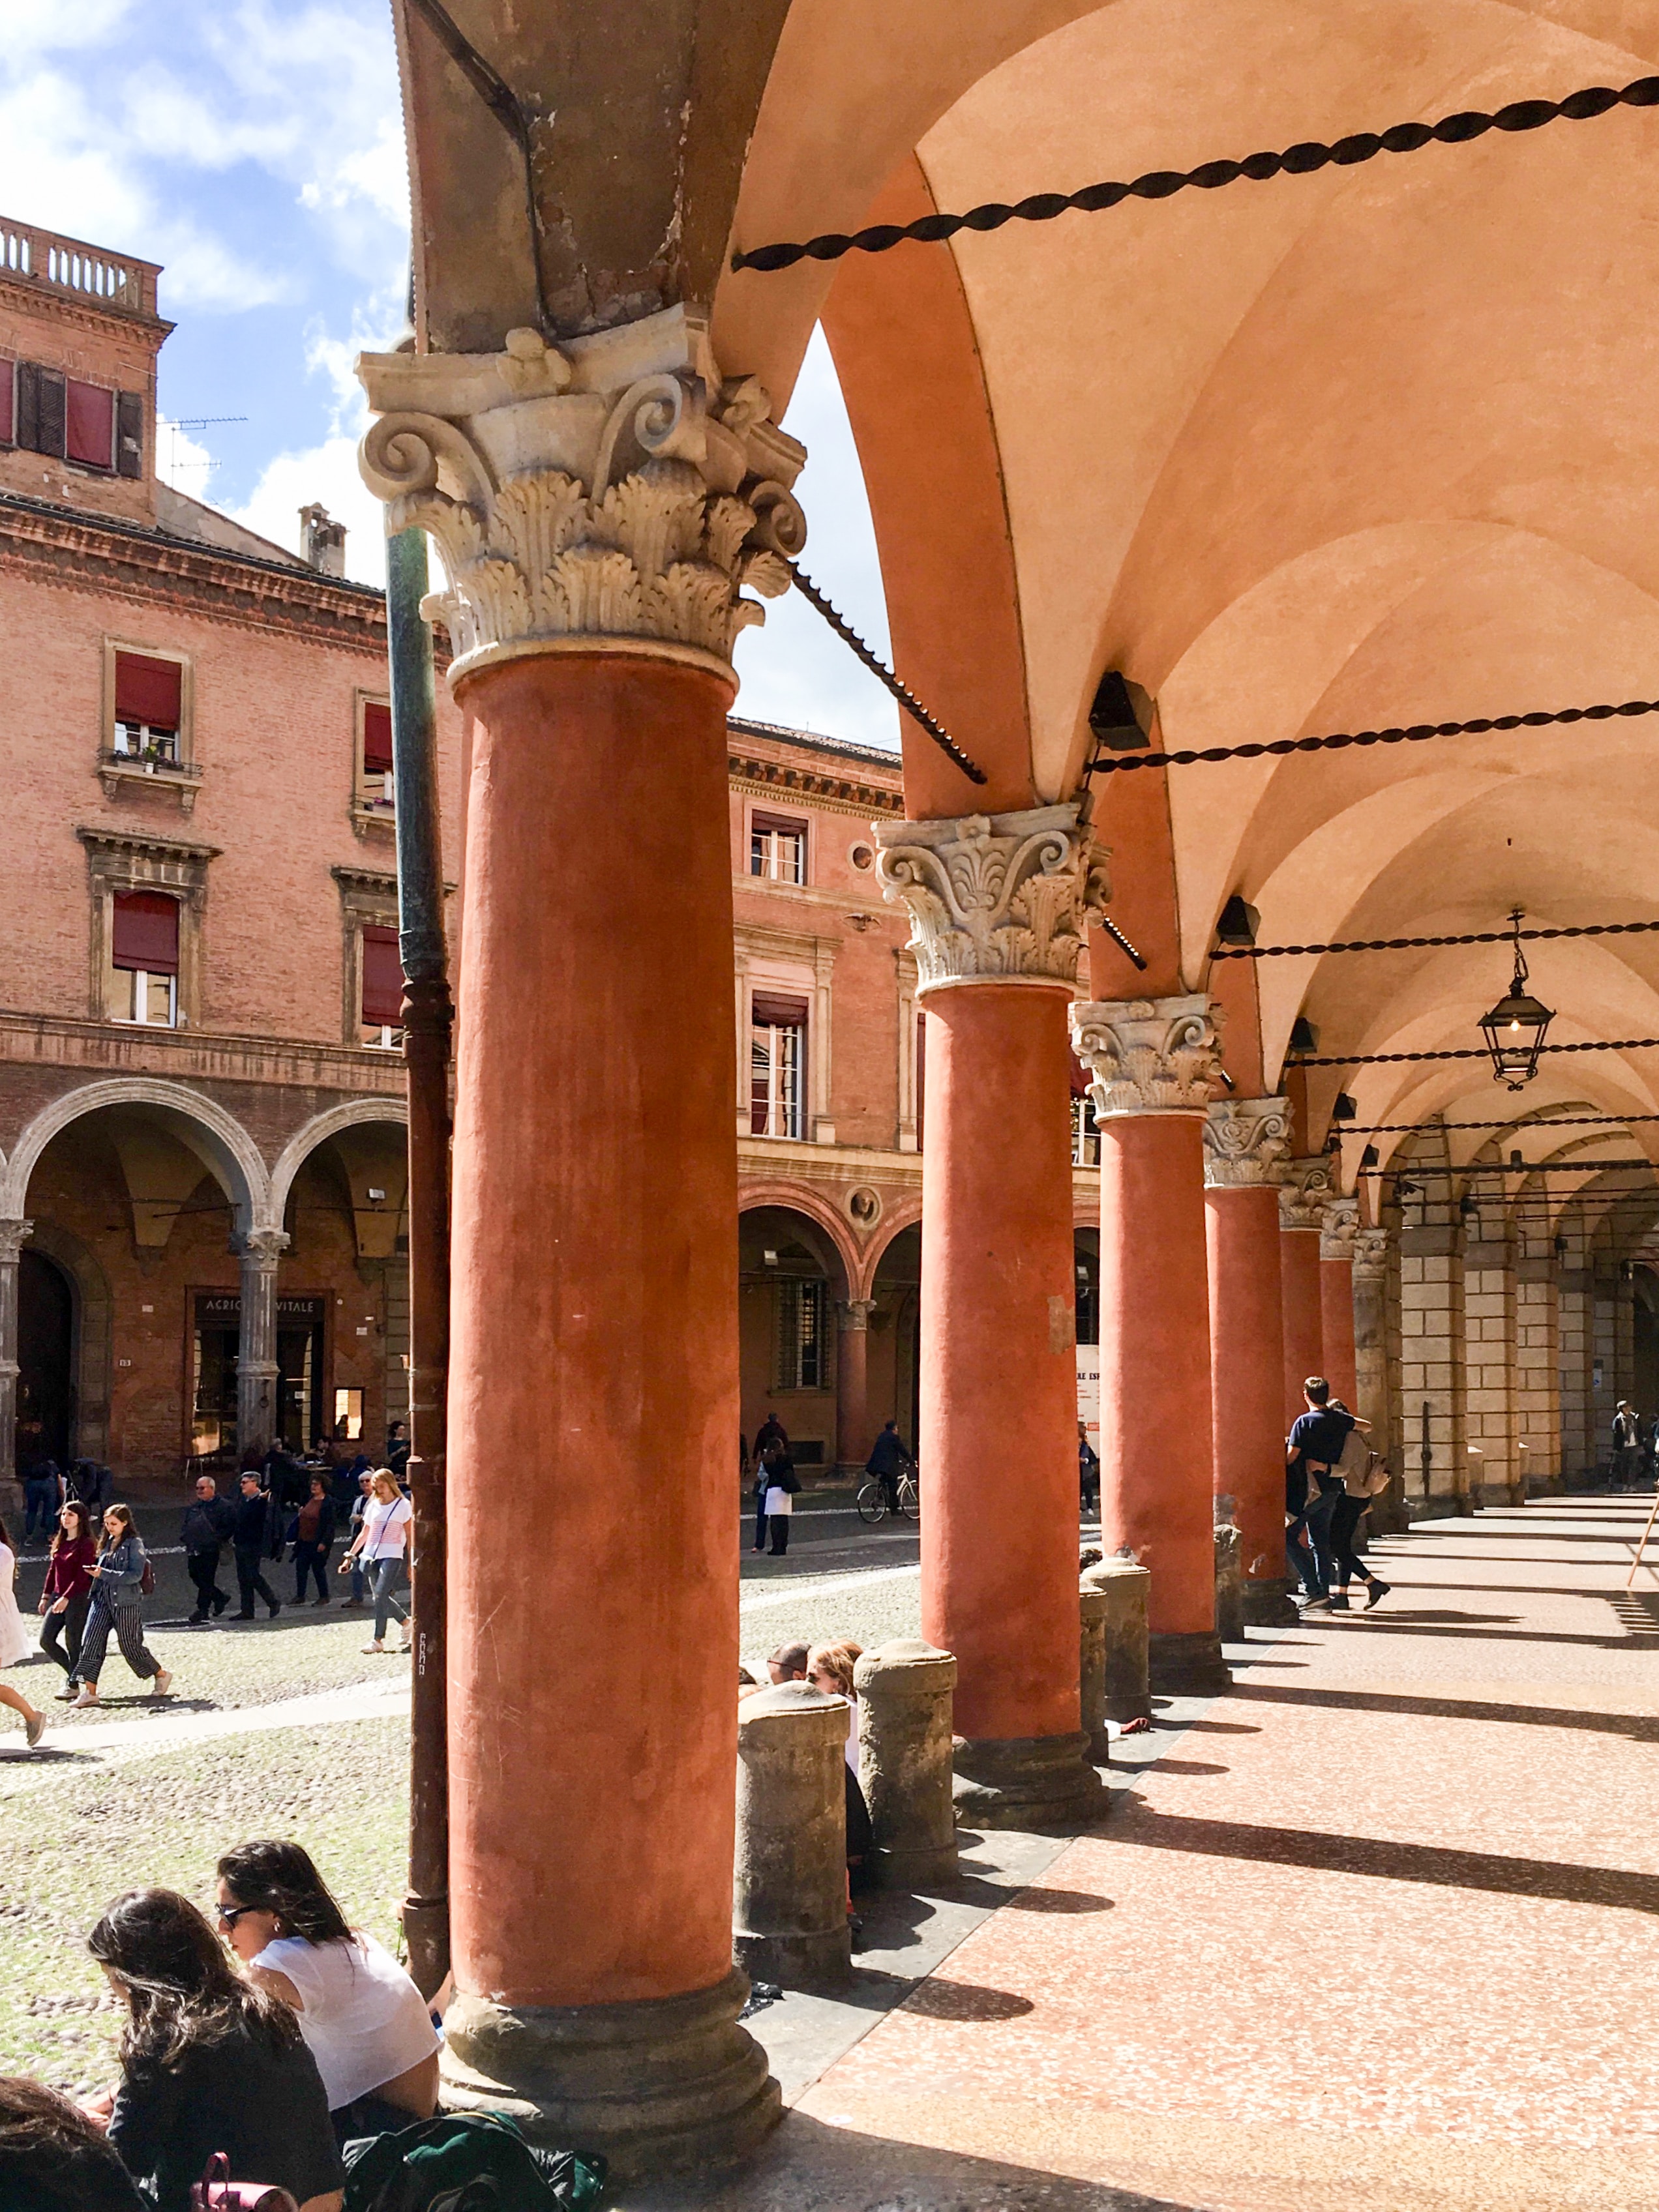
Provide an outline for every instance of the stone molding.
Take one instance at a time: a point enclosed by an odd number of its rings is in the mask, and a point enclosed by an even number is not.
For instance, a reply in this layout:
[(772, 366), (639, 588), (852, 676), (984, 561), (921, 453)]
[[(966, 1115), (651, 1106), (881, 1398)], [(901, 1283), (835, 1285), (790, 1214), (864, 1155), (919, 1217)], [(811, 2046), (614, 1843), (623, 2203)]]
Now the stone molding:
[(1105, 854), (1096, 849), (1079, 802), (1029, 810), (927, 822), (874, 823), (879, 879), (887, 902), (906, 905), (912, 925), (907, 948), (916, 956), (918, 997), (933, 989), (978, 981), (1062, 984), (1074, 989), (1089, 918), (1108, 895)]
[(1357, 1227), (1353, 1243), (1352, 1257), (1356, 1280), (1368, 1279), (1381, 1280), (1387, 1273), (1390, 1233), (1386, 1227)]
[(1294, 1159), (1287, 1162), (1279, 1194), (1281, 1231), (1322, 1231), (1326, 1208), (1337, 1194), (1331, 1164), (1326, 1155), (1310, 1158)]
[(1072, 1043), (1077, 1057), (1092, 1077), (1090, 1092), (1097, 1123), (1109, 1117), (1156, 1114), (1209, 1115), (1211, 1085), (1219, 1072), (1218, 1009), (1205, 994), (1143, 1000), (1090, 1002), (1076, 1005), (1071, 1011)]
[(363, 355), (357, 368), (376, 416), (359, 450), (364, 481), (387, 504), (388, 532), (418, 526), (437, 540), (450, 585), (424, 602), (424, 611), (448, 628), (457, 654), (449, 678), (516, 653), (630, 649), (706, 665), (729, 679), (735, 637), (765, 612), (746, 590), (772, 599), (788, 591), (807, 526), (792, 491), (806, 449), (771, 422), (772, 398), (754, 378), (723, 380), (714, 361), (702, 312), (678, 306), (628, 325), (551, 346), (533, 329), (513, 330), (497, 355)]
[(32, 1219), (21, 1218), (0, 1218), (0, 1265), (15, 1263), (19, 1260), (22, 1245), (30, 1237), (34, 1225)]
[(1358, 1199), (1338, 1194), (1327, 1200), (1320, 1226), (1320, 1261), (1351, 1261), (1358, 1227)]
[(1282, 1163), (1290, 1152), (1289, 1102), (1283, 1097), (1245, 1100), (1229, 1097), (1209, 1104), (1204, 1131), (1205, 1187), (1212, 1188), (1251, 1188), (1278, 1185)]

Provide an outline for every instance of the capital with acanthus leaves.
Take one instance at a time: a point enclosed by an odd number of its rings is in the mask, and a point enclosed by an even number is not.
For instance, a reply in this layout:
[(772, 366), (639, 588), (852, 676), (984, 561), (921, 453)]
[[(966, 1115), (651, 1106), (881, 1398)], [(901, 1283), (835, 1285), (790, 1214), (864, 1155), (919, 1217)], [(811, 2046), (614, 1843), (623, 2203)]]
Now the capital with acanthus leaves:
[(1241, 1188), (1275, 1186), (1280, 1181), (1283, 1163), (1290, 1150), (1290, 1115), (1287, 1098), (1240, 1099), (1230, 1097), (1210, 1103), (1205, 1124), (1205, 1181), (1208, 1188)]
[(1113, 1116), (1158, 1114), (1207, 1115), (1220, 1064), (1217, 1026), (1221, 1010), (1205, 994), (1193, 994), (1143, 1000), (1081, 1003), (1071, 1008), (1072, 1048), (1091, 1078), (1090, 1093), (1097, 1122)]
[(948, 986), (989, 981), (1075, 987), (1088, 921), (1108, 896), (1106, 854), (1096, 847), (1079, 803), (937, 821), (872, 824), (885, 899), (907, 907), (912, 927), (909, 946), (918, 963), (918, 995)]

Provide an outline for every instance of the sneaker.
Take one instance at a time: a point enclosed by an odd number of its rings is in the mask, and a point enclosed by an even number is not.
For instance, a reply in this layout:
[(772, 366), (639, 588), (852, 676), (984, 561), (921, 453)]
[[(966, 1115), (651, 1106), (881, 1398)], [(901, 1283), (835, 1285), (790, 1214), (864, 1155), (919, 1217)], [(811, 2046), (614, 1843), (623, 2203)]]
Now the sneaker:
[(73, 1704), (77, 1700), (80, 1686), (79, 1683), (70, 1682), (55, 1694), (55, 1701)]
[(89, 1685), (82, 1685), (75, 1701), (75, 1709), (87, 1709), (98, 1707), (100, 1701), (95, 1688)]
[(1333, 1601), (1327, 1595), (1318, 1593), (1303, 1597), (1300, 1601), (1300, 1610), (1304, 1613), (1317, 1610), (1331, 1610)]
[(1390, 1594), (1392, 1586), (1375, 1577), (1368, 1587), (1366, 1609), (1369, 1610), (1376, 1606), (1381, 1599)]
[(365, 1655), (383, 1655), (387, 1648), (383, 1642), (375, 1641), (362, 1648)]
[(42, 1712), (38, 1711), (26, 1721), (26, 1741), (28, 1747), (32, 1749), (39, 1744), (47, 1725), (47, 1717)]

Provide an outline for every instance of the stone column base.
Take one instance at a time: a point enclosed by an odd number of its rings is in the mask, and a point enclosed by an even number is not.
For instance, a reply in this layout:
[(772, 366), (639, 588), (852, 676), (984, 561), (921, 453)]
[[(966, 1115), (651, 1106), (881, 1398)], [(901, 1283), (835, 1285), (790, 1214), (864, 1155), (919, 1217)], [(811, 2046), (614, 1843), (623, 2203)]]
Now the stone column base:
[(957, 1879), (959, 1871), (959, 1850), (954, 1838), (948, 1845), (920, 1848), (887, 1848), (878, 1846), (873, 1854), (872, 1867), (875, 1881), (881, 1887), (912, 1891), (927, 1891)]
[(1289, 1576), (1245, 1580), (1242, 1595), (1244, 1625), (1268, 1628), (1296, 1626), (1301, 1617), (1291, 1594), (1299, 1585)]
[(1074, 1734), (1030, 1739), (955, 1741), (954, 1796), (957, 1825), (973, 1829), (1009, 1829), (1037, 1833), (1067, 1832), (1099, 1817), (1107, 1808), (1107, 1790), (1088, 1757), (1088, 1740), (1081, 1730)]
[(1149, 1639), (1150, 1676), (1152, 1691), (1168, 1696), (1211, 1696), (1226, 1692), (1231, 1686), (1231, 1676), (1223, 1657), (1219, 1638), (1213, 1632), (1153, 1633)]
[(734, 2164), (753, 2150), (781, 2117), (781, 2092), (760, 2047), (736, 2022), (750, 1987), (747, 1975), (736, 1968), (715, 1987), (665, 1999), (564, 2008), (510, 2007), (458, 1994), (447, 2014), (442, 2100), (451, 2110), (504, 2112), (533, 2140), (553, 2147), (599, 2151), (609, 2160), (614, 2179), (625, 2181)]
[(845, 1922), (839, 1929), (798, 1934), (759, 1934), (735, 1929), (734, 1949), (736, 1962), (752, 1979), (772, 1980), (789, 1989), (828, 1990), (844, 1986), (851, 1974), (851, 1930)]

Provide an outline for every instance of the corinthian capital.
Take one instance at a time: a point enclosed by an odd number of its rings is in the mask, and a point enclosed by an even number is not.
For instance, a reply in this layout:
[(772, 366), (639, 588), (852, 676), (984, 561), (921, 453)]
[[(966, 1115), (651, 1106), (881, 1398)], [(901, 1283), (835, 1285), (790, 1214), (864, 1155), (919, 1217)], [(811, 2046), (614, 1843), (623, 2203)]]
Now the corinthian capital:
[(1226, 1188), (1256, 1188), (1278, 1183), (1282, 1164), (1290, 1149), (1288, 1102), (1284, 1097), (1247, 1100), (1227, 1097), (1210, 1104), (1204, 1128), (1206, 1187)]
[(632, 324), (549, 346), (534, 330), (511, 331), (501, 355), (363, 355), (356, 366), (377, 419), (363, 441), (359, 464), (369, 487), (387, 503), (389, 532), (419, 526), (437, 541), (450, 583), (425, 609), (448, 625), (457, 653), (451, 679), (491, 660), (527, 653), (620, 648), (705, 665), (727, 676), (735, 635), (765, 612), (743, 590), (774, 598), (790, 588), (790, 562), (805, 545), (805, 520), (791, 490), (806, 449), (771, 422), (772, 399), (755, 380), (722, 380), (700, 311), (678, 306)]
[(1106, 864), (1075, 801), (1034, 810), (948, 820), (872, 824), (879, 852), (879, 877), (887, 901), (906, 904), (913, 924), (909, 945), (917, 961), (919, 991), (987, 980), (1075, 985), (1087, 918), (1107, 896)]
[(1338, 1194), (1329, 1160), (1325, 1156), (1287, 1162), (1280, 1188), (1280, 1224), (1282, 1230), (1321, 1231), (1327, 1206)]
[(34, 1224), (29, 1218), (0, 1218), (0, 1262), (15, 1262), (20, 1257), (21, 1247), (32, 1233)]
[(1352, 1259), (1358, 1227), (1358, 1198), (1333, 1195), (1326, 1204), (1320, 1225), (1320, 1253), (1322, 1261), (1345, 1261)]
[(1386, 1274), (1390, 1233), (1387, 1227), (1357, 1228), (1352, 1251), (1354, 1272), (1357, 1279), (1380, 1279)]
[(281, 1255), (291, 1241), (287, 1232), (270, 1228), (247, 1231), (237, 1240), (236, 1249), (244, 1268), (271, 1273), (277, 1270)]
[(1072, 1042), (1077, 1057), (1092, 1076), (1091, 1092), (1097, 1122), (1110, 1116), (1159, 1113), (1208, 1114), (1211, 1083), (1219, 1066), (1217, 1009), (1205, 994), (1144, 1000), (1083, 1003), (1071, 1009)]

